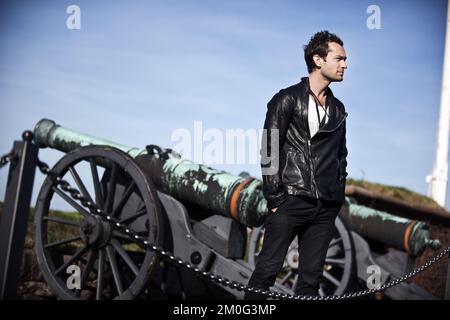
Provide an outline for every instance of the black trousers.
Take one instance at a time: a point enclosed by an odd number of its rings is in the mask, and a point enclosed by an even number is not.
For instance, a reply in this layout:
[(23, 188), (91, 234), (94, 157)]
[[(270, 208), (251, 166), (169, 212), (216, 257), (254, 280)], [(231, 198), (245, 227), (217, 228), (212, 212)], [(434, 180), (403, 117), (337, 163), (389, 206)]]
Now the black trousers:
[[(265, 232), (262, 248), (256, 259), (255, 269), (247, 285), (266, 290), (273, 286), (277, 275), (282, 268), (287, 251), (294, 238), (298, 235), (298, 245), (299, 257), (297, 286), (294, 290), (295, 294), (304, 295), (318, 295), (319, 285), (329, 244), (333, 236), (335, 220), (342, 206), (341, 202), (328, 202), (303, 196), (288, 195), (288, 199), (280, 205), (275, 213), (270, 211), (264, 223)], [(259, 294), (246, 292), (244, 299), (265, 299)]]

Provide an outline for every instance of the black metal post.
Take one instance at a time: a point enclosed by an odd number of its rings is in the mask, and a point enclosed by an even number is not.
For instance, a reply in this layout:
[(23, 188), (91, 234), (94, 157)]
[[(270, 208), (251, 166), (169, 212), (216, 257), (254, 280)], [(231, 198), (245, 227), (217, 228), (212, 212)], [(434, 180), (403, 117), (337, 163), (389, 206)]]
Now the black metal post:
[(33, 135), (30, 131), (25, 131), (22, 136), (24, 141), (15, 141), (13, 149), (15, 157), (15, 160), (11, 162), (7, 182), (7, 186), (5, 194), (4, 212), (0, 224), (0, 299), (16, 299), (17, 285), (19, 279), (26, 233), (28, 216), (29, 216), (30, 204), (39, 148), (32, 143)]

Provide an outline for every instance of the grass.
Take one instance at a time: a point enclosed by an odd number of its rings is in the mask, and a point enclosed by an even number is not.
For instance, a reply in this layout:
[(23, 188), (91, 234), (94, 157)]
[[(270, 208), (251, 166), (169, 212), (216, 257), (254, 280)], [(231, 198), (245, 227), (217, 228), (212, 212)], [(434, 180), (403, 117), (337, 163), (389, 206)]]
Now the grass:
[[(80, 232), (73, 227), (59, 224), (57, 228), (51, 228), (51, 233), (48, 235), (49, 239), (49, 243), (57, 240), (58, 239), (69, 238), (67, 237), (78, 235)], [(35, 208), (31, 207), (28, 219), (27, 230), (25, 242), (25, 248), (31, 248), (34, 246), (33, 237), (33, 226), (35, 214)], [(56, 217), (64, 218), (81, 221), (80, 215), (75, 212), (68, 212), (56, 210), (50, 210), (50, 215)], [(2, 218), (4, 210), (4, 203), (0, 201), (0, 219)]]
[(421, 205), (430, 208), (436, 209), (442, 207), (432, 199), (426, 196), (410, 190), (406, 188), (397, 186), (393, 186), (377, 183), (371, 182), (364, 180), (360, 180), (349, 178), (347, 180), (347, 185), (353, 185), (365, 188), (372, 191), (380, 193), (384, 195), (393, 197), (402, 200), (406, 201), (412, 204)]

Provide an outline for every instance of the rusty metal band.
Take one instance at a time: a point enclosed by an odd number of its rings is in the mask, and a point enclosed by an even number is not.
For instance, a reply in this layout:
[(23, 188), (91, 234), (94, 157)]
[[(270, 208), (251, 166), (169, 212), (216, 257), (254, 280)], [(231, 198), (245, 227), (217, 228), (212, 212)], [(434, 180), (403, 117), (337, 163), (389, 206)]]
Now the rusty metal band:
[(252, 177), (248, 177), (237, 185), (233, 190), (230, 199), (229, 208), (229, 214), (233, 219), (238, 220), (238, 209), (239, 197), (240, 193), (244, 187), (254, 180), (254, 178)]
[(408, 225), (404, 234), (403, 240), (403, 244), (405, 249), (407, 253), (411, 255), (412, 253), (409, 243), (409, 240), (414, 226), (419, 222), (415, 220)]

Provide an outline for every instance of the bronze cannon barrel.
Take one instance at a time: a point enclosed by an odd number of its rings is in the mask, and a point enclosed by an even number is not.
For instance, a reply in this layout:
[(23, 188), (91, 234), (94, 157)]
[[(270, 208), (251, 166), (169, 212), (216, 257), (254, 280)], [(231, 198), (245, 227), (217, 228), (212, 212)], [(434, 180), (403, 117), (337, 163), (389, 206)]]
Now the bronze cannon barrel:
[(431, 239), (431, 233), (427, 224), (423, 222), (402, 217), (361, 205), (355, 203), (355, 201), (347, 197), (346, 204), (340, 213), (340, 217), (349, 228), (358, 233), (365, 238), (402, 250), (413, 256), (420, 256), (427, 246), (436, 249), (440, 247), (440, 241)]
[(197, 205), (208, 211), (230, 217), (247, 226), (257, 226), (261, 225), (267, 212), (267, 203), (262, 193), (262, 181), (249, 177), (236, 176), (224, 171), (219, 170), (181, 158), (178, 154), (170, 149), (163, 149), (154, 145), (149, 146), (145, 149), (136, 148), (123, 145), (107, 140), (98, 138), (63, 127), (48, 119), (41, 119), (34, 128), (35, 141), (40, 148), (50, 147), (67, 153), (80, 147), (90, 145), (106, 145), (117, 148), (127, 153), (137, 161), (140, 166), (151, 179), (158, 189), (177, 198)]

